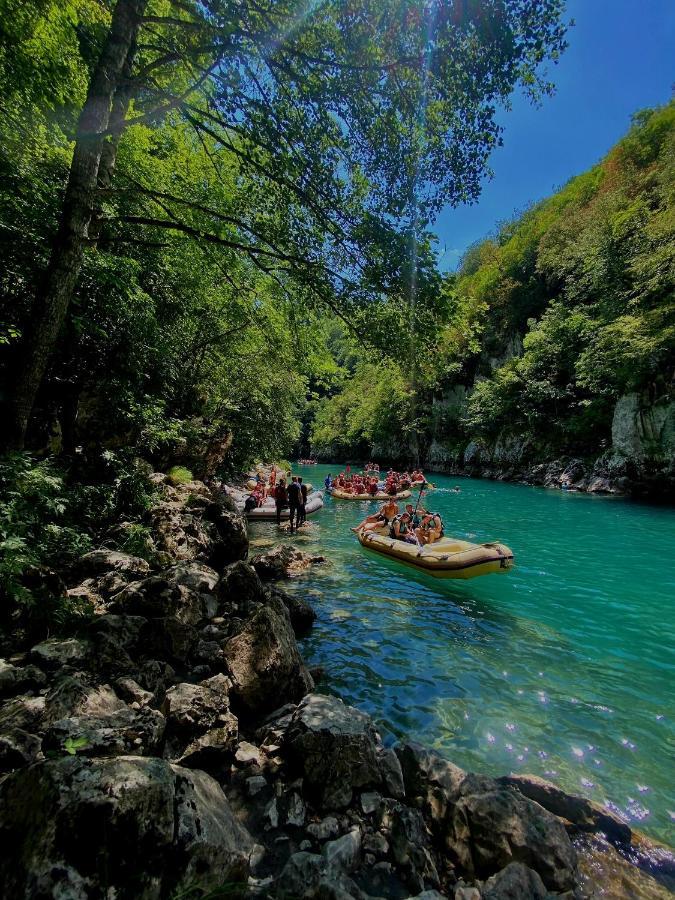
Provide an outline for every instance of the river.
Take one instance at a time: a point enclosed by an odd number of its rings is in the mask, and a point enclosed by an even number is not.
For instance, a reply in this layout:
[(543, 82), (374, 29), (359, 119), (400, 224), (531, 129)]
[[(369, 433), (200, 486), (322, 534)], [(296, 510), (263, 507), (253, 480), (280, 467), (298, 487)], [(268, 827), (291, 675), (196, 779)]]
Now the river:
[[(625, 500), (438, 475), (426, 504), (443, 515), (447, 534), (477, 541), (501, 540), (513, 549), (517, 565), (510, 573), (462, 581), (438, 581), (363, 552), (349, 528), (375, 507), (371, 504), (328, 499), (306, 533), (293, 538), (299, 549), (326, 555), (331, 560), (288, 586), (309, 598), (319, 616), (301, 649), (309, 664), (325, 666), (326, 678), (319, 687), (372, 714), (386, 742), (401, 738), (420, 740), (464, 768), (495, 774), (526, 772), (541, 775), (569, 791), (589, 796), (620, 812), (632, 825), (673, 846), (675, 746), (675, 510)], [(276, 526), (257, 524), (250, 528), (254, 548), (278, 541)], [(315, 466), (296, 470), (317, 486), (334, 467)]]

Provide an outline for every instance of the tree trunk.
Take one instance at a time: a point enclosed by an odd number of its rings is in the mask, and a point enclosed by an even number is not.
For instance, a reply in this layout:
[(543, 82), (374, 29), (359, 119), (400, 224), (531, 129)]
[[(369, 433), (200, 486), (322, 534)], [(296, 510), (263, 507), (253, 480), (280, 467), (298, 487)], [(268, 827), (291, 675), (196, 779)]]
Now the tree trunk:
[(79, 274), (93, 210), (100, 162), (110, 121), (112, 103), (129, 59), (134, 53), (137, 34), (146, 0), (117, 0), (108, 35), (90, 82), (86, 100), (79, 119), (72, 162), (58, 229), (54, 242), (50, 261), (33, 313), (32, 324), (26, 335), (24, 351), (11, 401), (6, 444), (9, 449), (22, 449), (29, 420), (37, 393), (64, 320)]

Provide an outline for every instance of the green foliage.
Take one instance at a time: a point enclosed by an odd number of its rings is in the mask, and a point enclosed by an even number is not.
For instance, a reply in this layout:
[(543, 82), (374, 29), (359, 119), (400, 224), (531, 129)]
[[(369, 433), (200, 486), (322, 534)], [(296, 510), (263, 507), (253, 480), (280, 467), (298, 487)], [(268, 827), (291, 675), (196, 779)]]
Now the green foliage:
[(6, 628), (19, 622), (33, 634), (49, 629), (68, 630), (90, 612), (85, 603), (66, 597), (59, 579), (51, 573), (65, 569), (77, 558), (95, 547), (108, 529), (122, 517), (140, 516), (148, 506), (152, 495), (151, 486), (141, 472), (120, 455), (107, 451), (90, 459), (75, 459), (69, 464), (51, 459), (36, 460), (28, 454), (13, 454), (0, 459), (0, 625)]
[(173, 466), (167, 473), (168, 478), (175, 484), (185, 484), (193, 481), (193, 473), (188, 469), (181, 466)]

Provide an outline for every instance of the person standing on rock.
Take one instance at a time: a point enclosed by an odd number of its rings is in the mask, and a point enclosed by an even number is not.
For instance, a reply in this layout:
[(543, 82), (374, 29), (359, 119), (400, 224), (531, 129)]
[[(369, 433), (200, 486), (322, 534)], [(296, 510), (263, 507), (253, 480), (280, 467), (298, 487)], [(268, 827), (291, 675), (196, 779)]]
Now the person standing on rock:
[(281, 516), (282, 510), (288, 506), (288, 494), (285, 480), (282, 476), (276, 486), (274, 492), (277, 520), (277, 525), (281, 525)]
[(299, 523), (299, 518), (302, 494), (297, 475), (292, 477), (291, 483), (288, 487), (288, 502), (289, 510), (290, 532), (293, 533), (294, 529), (294, 521), (296, 529)]
[(306, 508), (308, 493), (308, 487), (303, 481), (301, 476), (299, 476), (298, 481), (300, 485), (301, 497), (301, 504), (299, 510), (299, 514), (298, 525), (303, 525), (306, 521)]

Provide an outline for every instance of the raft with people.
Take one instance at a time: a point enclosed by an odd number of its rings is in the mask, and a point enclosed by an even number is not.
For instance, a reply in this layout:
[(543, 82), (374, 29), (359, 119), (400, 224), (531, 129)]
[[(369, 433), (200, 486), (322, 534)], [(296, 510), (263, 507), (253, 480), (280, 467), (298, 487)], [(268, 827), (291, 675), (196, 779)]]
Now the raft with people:
[(382, 534), (372, 531), (362, 530), (356, 534), (362, 547), (379, 555), (407, 565), (437, 578), (453, 579), (468, 579), (483, 575), (508, 573), (514, 564), (514, 555), (510, 548), (499, 542), (477, 544), (451, 537), (443, 537), (431, 544), (422, 545), (392, 538), (387, 534)]
[[(240, 510), (248, 520), (255, 521), (277, 521), (277, 510), (274, 498), (268, 497), (262, 504), (246, 512), (243, 503)], [(305, 505), (305, 515), (310, 516), (320, 511), (324, 504), (323, 496), (322, 492), (316, 491), (309, 496)], [(290, 510), (288, 506), (281, 509), (278, 517), (283, 521), (288, 521), (290, 516)]]
[(371, 501), (402, 500), (411, 497), (411, 490), (405, 490), (394, 494), (390, 494), (379, 490), (375, 493), (355, 493), (342, 490), (342, 489), (332, 487), (329, 492), (332, 497), (337, 499), (363, 501)]

